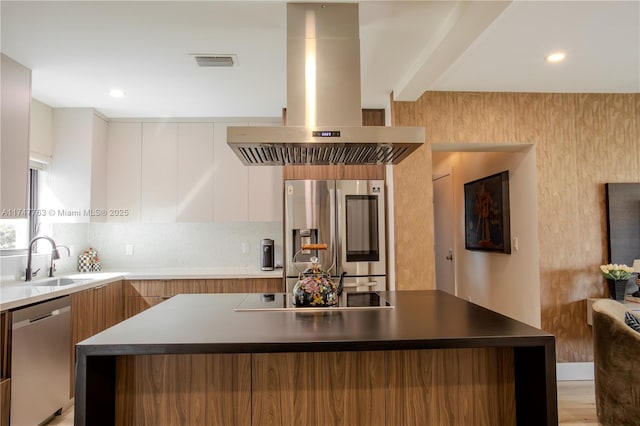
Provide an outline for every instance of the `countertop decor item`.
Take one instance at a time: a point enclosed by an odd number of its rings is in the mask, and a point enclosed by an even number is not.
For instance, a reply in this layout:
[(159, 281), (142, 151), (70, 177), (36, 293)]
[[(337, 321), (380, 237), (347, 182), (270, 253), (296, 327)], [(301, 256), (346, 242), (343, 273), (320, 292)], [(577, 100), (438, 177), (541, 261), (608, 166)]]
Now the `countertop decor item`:
[(83, 251), (83, 252), (78, 258), (78, 272), (97, 272), (101, 270), (101, 263), (96, 250), (91, 247), (88, 249)]
[[(318, 257), (312, 257), (310, 267), (300, 273), (299, 279), (293, 289), (293, 302), (296, 307), (327, 307), (334, 306), (338, 303), (338, 299), (343, 289), (344, 272), (341, 276), (339, 284), (337, 286), (332, 282), (330, 274), (322, 269)], [(327, 250), (327, 244), (308, 244), (302, 246), (301, 250)]]
[(624, 300), (626, 287), (628, 281), (631, 277), (631, 275), (634, 271), (632, 268), (624, 264), (609, 264), (605, 265), (601, 265), (600, 268), (604, 277), (607, 279), (610, 294), (610, 298), (620, 301)]

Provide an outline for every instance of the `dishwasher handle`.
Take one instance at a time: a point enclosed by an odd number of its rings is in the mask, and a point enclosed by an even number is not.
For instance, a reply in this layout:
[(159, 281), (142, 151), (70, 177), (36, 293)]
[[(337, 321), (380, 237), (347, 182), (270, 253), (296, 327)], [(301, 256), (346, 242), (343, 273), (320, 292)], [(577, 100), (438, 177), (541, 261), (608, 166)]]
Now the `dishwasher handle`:
[(13, 323), (12, 329), (15, 330), (31, 325), (40, 321), (42, 321), (70, 311), (70, 307), (67, 306), (62, 308), (53, 310), (51, 311), (37, 316)]

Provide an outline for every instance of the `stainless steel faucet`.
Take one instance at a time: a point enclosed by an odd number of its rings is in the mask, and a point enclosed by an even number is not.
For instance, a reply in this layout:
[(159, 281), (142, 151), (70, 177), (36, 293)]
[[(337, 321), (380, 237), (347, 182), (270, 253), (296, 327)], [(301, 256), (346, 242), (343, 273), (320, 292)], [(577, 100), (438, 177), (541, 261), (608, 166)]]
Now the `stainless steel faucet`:
[(37, 240), (41, 239), (45, 239), (50, 242), (52, 247), (51, 256), (51, 264), (48, 275), (49, 277), (53, 277), (53, 261), (60, 258), (58, 250), (57, 250), (55, 241), (51, 238), (47, 236), (36, 236), (29, 242), (28, 251), (27, 267), (25, 273), (25, 281), (30, 281), (32, 277), (31, 267), (32, 261), (32, 255), (33, 245)]
[[(58, 245), (57, 244), (56, 249), (60, 248), (64, 248), (67, 252), (67, 257), (71, 257), (71, 252), (69, 247), (65, 245)], [(50, 268), (52, 275), (56, 270), (53, 256), (52, 255), (51, 261)], [(60, 255), (60, 251), (58, 249), (58, 255)]]

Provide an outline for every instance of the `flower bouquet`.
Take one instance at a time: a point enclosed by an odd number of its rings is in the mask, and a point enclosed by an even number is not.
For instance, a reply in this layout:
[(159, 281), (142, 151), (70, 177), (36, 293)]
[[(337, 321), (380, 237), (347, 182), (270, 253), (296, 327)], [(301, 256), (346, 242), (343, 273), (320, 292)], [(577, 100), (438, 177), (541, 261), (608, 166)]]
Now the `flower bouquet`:
[(601, 265), (600, 269), (603, 275), (608, 281), (610, 296), (616, 300), (620, 301), (624, 300), (626, 285), (631, 276), (634, 271), (633, 268), (623, 264), (622, 265), (614, 264), (609, 264), (605, 265)]

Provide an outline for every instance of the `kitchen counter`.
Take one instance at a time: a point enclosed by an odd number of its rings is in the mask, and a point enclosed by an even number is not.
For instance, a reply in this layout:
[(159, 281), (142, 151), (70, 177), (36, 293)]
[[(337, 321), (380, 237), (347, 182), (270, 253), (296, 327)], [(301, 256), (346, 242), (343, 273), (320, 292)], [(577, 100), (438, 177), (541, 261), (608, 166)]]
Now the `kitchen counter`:
[[(381, 293), (394, 307), (386, 309), (306, 311), (302, 308), (283, 311), (235, 311), (246, 294), (215, 294), (181, 295), (112, 327), (82, 342), (77, 345), (76, 425), (114, 424), (116, 401), (116, 360), (125, 355), (162, 356), (169, 354), (236, 354), (239, 358), (251, 354), (249, 368), (254, 381), (261, 376), (259, 354), (274, 354), (319, 352), (360, 353), (392, 357), (396, 351), (417, 353), (434, 350), (502, 348), (508, 349), (506, 359), (512, 359), (511, 388), (515, 397), (514, 410), (517, 424), (557, 424), (556, 380), (555, 375), (555, 340), (553, 335), (440, 291), (405, 291)], [(248, 400), (258, 412), (264, 407), (256, 402), (255, 390)], [(384, 358), (378, 375), (383, 375), (392, 358)], [(444, 363), (458, 356), (446, 355)]]
[(61, 286), (39, 286), (35, 284), (50, 278), (46, 277), (39, 277), (30, 282), (14, 280), (3, 280), (0, 284), (0, 311), (17, 308), (106, 284), (120, 280), (154, 280), (177, 279), (233, 279), (256, 278), (282, 278), (282, 269), (277, 269), (273, 271), (262, 271), (258, 268), (238, 267), (230, 267), (226, 268), (171, 268), (135, 269), (124, 271), (112, 271), (106, 270), (101, 272), (87, 273), (57, 274), (55, 278), (71, 278), (83, 281), (76, 284)]

